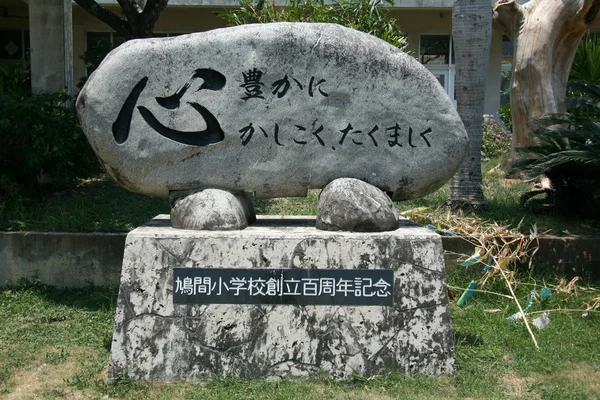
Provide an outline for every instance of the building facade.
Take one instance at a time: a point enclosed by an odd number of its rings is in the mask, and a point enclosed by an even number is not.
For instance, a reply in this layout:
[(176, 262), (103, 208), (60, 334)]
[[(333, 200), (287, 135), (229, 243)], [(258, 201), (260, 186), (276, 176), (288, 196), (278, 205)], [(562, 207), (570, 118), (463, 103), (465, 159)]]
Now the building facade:
[[(0, 0), (0, 63), (14, 63), (23, 57), (27, 49), (31, 48), (32, 87), (35, 92), (59, 90), (63, 88), (77, 93), (76, 83), (86, 74), (84, 62), (80, 57), (85, 51), (99, 41), (105, 41), (115, 45), (122, 43), (123, 39), (111, 31), (109, 27), (69, 0)], [(434, 74), (450, 96), (454, 99), (454, 76), (455, 72), (452, 39), (452, 0), (397, 0), (390, 13), (407, 37), (412, 54)], [(202, 31), (225, 27), (227, 22), (216, 14), (226, 7), (234, 7), (238, 4), (236, 0), (171, 0), (155, 26), (155, 36), (169, 36)], [(501, 71), (506, 68), (511, 46), (504, 41), (501, 32), (493, 31), (484, 111), (495, 115), (500, 105)], [(100, 0), (99, 3), (119, 15), (121, 10), (116, 0)], [(286, 4), (278, 0), (277, 5)]]

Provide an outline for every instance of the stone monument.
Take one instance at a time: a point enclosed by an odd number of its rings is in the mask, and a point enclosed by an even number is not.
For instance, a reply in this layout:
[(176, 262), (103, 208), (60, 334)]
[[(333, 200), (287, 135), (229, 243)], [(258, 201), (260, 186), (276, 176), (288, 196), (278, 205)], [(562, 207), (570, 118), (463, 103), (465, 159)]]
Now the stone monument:
[[(92, 75), (78, 97), (77, 108), (84, 131), (107, 172), (124, 187), (143, 194), (171, 197), (171, 216), (160, 216), (129, 234), (127, 239), (108, 378), (124, 375), (132, 379), (181, 380), (215, 376), (264, 377), (302, 376), (321, 369), (342, 380), (356, 373), (371, 375), (387, 369), (407, 373), (445, 374), (453, 372), (454, 360), (441, 242), (436, 234), (398, 218), (393, 202), (420, 197), (437, 189), (450, 179), (466, 154), (467, 135), (453, 104), (435, 78), (413, 58), (375, 37), (333, 24), (278, 23), (242, 26), (171, 38), (129, 41), (112, 52)], [(247, 191), (258, 197), (304, 196), (310, 188), (324, 188), (319, 199), (317, 218), (256, 217)]]

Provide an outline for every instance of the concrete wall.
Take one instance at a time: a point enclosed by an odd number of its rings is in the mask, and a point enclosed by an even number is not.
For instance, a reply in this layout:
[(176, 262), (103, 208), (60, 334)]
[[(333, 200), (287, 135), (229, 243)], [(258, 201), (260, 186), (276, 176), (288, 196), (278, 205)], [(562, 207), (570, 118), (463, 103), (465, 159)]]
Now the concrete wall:
[(61, 287), (83, 287), (91, 285), (102, 286), (116, 286), (119, 281), (126, 234), (86, 234), (64, 233), (22, 232), (0, 232), (0, 287), (10, 283), (16, 283), (21, 279), (39, 279), (41, 283)]

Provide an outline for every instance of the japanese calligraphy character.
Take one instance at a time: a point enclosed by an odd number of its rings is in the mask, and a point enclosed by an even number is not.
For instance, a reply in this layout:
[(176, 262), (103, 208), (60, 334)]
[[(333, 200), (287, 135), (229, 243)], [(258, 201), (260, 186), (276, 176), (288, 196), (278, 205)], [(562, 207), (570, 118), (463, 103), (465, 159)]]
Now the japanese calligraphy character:
[(342, 145), (347, 135), (353, 128), (351, 124), (349, 123), (345, 129), (341, 130), (340, 130), (343, 134), (339, 142), (340, 145)]
[(287, 73), (283, 78), (279, 80), (274, 82), (271, 86), (275, 88), (272, 93), (272, 94), (276, 94), (278, 98), (282, 97), (286, 94), (290, 87), (290, 84)]
[(221, 295), (222, 291), (222, 288), (223, 286), (228, 293), (229, 289), (229, 288), (226, 283), (222, 281), (222, 277), (219, 277), (218, 291), (217, 295)]
[(317, 296), (318, 294), (318, 286), (319, 280), (315, 278), (304, 278), (302, 279), (303, 283), (303, 289), (302, 294), (305, 296)]
[[(293, 139), (293, 140), (295, 143), (304, 145), (308, 142), (304, 141)], [(302, 126), (298, 125), (294, 125), (298, 128), (299, 131), (306, 131), (306, 128)]]
[(263, 291), (265, 288), (265, 280), (260, 278), (253, 280), (254, 279), (250, 277), (248, 287), (249, 295), (252, 296), (256, 296), (260, 295), (265, 296), (265, 292)]
[(391, 287), (391, 284), (382, 279), (379, 279), (379, 281), (372, 285), (377, 288), (377, 296), (380, 297), (386, 297), (391, 295), (391, 294), (388, 289)]
[(398, 138), (400, 136), (400, 132), (401, 128), (399, 126), (397, 122), (394, 126), (386, 129), (386, 131), (393, 131), (393, 133), (389, 133), (391, 134), (389, 136), (394, 140), (388, 140), (388, 143), (390, 147), (398, 146), (401, 147), (403, 146), (399, 143)]
[(325, 97), (328, 97), (328, 94), (322, 91), (320, 87), (319, 86), (327, 80), (321, 79), (315, 83), (315, 78), (314, 76), (310, 78), (309, 89), (309, 96), (313, 98), (314, 90), (314, 89), (318, 89), (319, 93)]
[(374, 296), (375, 292), (376, 291), (369, 290), (367, 290), (372, 288), (372, 279), (370, 278), (362, 278), (362, 297), (370, 297)]
[(301, 294), (299, 290), (299, 285), (301, 281), (293, 278), (288, 280), (284, 280), (284, 284), (283, 295), (299, 295)]
[(248, 144), (253, 135), (255, 131), (255, 130), (252, 123), (251, 122), (248, 126), (244, 127), (238, 131), (241, 135), (240, 137), (242, 140), (242, 145), (245, 146)]
[[(276, 144), (280, 146), (282, 146), (284, 145), (280, 143), (279, 138), (279, 126), (276, 122), (274, 132), (274, 139)], [(265, 137), (269, 137), (268, 136), (265, 130), (261, 127), (259, 127), (263, 133)]]
[(244, 277), (242, 278), (232, 277), (230, 281), (230, 285), (231, 289), (229, 290), (235, 291), (234, 296), (239, 296), (241, 290), (247, 290), (246, 283), (246, 278)]
[(194, 293), (193, 280), (189, 277), (184, 278), (182, 282), (178, 276), (176, 279), (176, 287), (175, 292), (181, 292), (179, 293), (190, 295)]
[(372, 130), (367, 133), (367, 135), (371, 138), (373, 142), (375, 147), (378, 147), (378, 145), (374, 137), (373, 138), (373, 133), (380, 129), (379, 128), (377, 125), (375, 125)]
[[(282, 79), (275, 81), (272, 85), (274, 89), (271, 94), (277, 95), (278, 98), (281, 98), (286, 95), (291, 85), (287, 73)], [(296, 78), (292, 78), (293, 80), (300, 89), (300, 90), (304, 90), (302, 85)]]
[(266, 283), (266, 295), (269, 296), (279, 296), (281, 292), (281, 281), (278, 279), (270, 278)]
[(239, 86), (245, 88), (245, 97), (241, 98), (246, 101), (251, 98), (258, 98), (263, 99), (261, 87), (265, 85), (260, 81), (264, 73), (256, 68), (252, 69), (254, 70), (250, 70), (246, 73), (242, 73), (244, 81), (244, 83)]
[(210, 277), (195, 277), (194, 280), (194, 294), (197, 294), (195, 293), (210, 295), (215, 288), (216, 287), (216, 283), (212, 283), (212, 281)]
[(339, 293), (344, 293), (344, 296), (347, 297), (348, 293), (352, 293), (353, 291), (353, 281), (348, 279), (340, 279), (337, 283), (336, 287), (336, 291)]
[[(206, 129), (198, 131), (181, 131), (167, 127), (161, 123), (149, 109), (143, 106), (138, 106), (137, 108), (145, 122), (158, 133), (167, 138), (183, 144), (198, 146), (204, 146), (220, 142), (224, 139), (224, 134), (217, 119), (207, 108), (196, 102), (188, 102), (186, 103), (202, 116), (206, 125)], [(219, 72), (209, 69), (196, 69), (189, 80), (172, 95), (164, 97), (155, 97), (158, 104), (167, 109), (176, 109), (180, 107), (182, 98), (195, 79), (202, 79), (203, 83), (197, 91), (204, 89), (216, 91), (220, 90), (226, 85), (226, 78)], [(140, 96), (148, 82), (148, 77), (144, 77), (133, 88), (123, 105), (115, 121), (112, 126), (112, 130), (115, 141), (119, 144), (123, 144), (128, 138), (130, 131), (133, 114)]]
[(408, 138), (409, 146), (412, 148), (416, 147), (416, 146), (412, 144), (412, 132), (413, 132), (411, 127), (409, 127), (409, 133)]
[(420, 135), (425, 141), (428, 147), (431, 147), (431, 145), (430, 143), (425, 136), (425, 134), (432, 132), (431, 128), (428, 128), (428, 129), (421, 133), (420, 134)]
[(325, 146), (325, 144), (324, 142), (318, 134), (322, 131), (323, 131), (323, 125), (321, 125), (321, 126), (312, 132), (311, 133), (312, 136), (316, 137), (319, 142), (322, 146)]
[(323, 294), (330, 294), (331, 296), (335, 296), (336, 288), (335, 278), (320, 278), (319, 297)]

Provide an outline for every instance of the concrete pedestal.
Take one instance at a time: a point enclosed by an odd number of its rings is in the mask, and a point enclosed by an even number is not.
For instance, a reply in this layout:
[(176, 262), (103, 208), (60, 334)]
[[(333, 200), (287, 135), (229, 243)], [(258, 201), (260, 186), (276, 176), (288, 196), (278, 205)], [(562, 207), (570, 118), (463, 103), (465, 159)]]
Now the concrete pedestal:
[[(357, 373), (367, 376), (393, 370), (401, 374), (451, 374), (454, 370), (453, 336), (449, 314), (441, 238), (434, 233), (404, 220), (396, 231), (379, 233), (326, 232), (314, 229), (315, 219), (308, 217), (259, 217), (257, 223), (241, 231), (196, 231), (172, 229), (167, 216), (159, 216), (146, 225), (136, 229), (127, 236), (110, 362), (109, 381), (121, 375), (134, 380), (155, 380), (159, 381), (196, 380), (206, 377), (278, 378), (305, 376), (316, 371), (324, 371), (337, 379), (346, 379)], [(270, 305), (228, 304), (173, 304), (173, 268), (207, 268), (390, 269), (394, 271), (393, 306)]]

